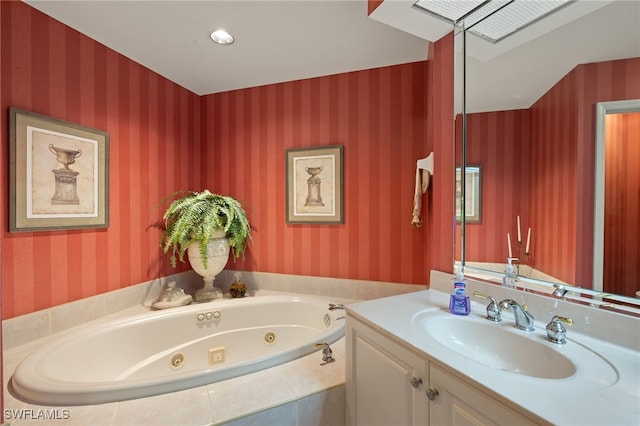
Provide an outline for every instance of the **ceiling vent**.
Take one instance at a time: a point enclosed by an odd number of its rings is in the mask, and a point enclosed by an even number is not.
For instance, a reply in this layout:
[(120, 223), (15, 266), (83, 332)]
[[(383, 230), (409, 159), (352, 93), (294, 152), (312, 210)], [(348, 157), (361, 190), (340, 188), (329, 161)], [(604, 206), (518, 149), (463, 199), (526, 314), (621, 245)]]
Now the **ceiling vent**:
[(574, 0), (555, 0), (537, 1), (515, 0), (465, 0), (461, 1), (441, 0), (418, 0), (413, 6), (453, 24), (462, 24), (464, 29), (492, 43), (496, 43), (514, 33), (541, 19), (562, 7), (572, 2)]

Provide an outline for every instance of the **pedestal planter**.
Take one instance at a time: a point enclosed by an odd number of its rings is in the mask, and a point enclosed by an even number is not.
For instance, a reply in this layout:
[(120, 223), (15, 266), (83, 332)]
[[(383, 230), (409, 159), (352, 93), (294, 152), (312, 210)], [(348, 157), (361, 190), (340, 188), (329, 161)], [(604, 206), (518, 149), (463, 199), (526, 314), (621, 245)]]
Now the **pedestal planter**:
[(223, 292), (213, 285), (216, 275), (222, 271), (228, 262), (230, 248), (228, 240), (225, 236), (224, 231), (220, 230), (209, 242), (207, 246), (207, 262), (205, 267), (200, 251), (199, 243), (193, 243), (188, 247), (187, 252), (190, 263), (195, 272), (203, 277), (204, 287), (197, 291), (195, 297), (196, 302), (203, 302), (223, 297)]

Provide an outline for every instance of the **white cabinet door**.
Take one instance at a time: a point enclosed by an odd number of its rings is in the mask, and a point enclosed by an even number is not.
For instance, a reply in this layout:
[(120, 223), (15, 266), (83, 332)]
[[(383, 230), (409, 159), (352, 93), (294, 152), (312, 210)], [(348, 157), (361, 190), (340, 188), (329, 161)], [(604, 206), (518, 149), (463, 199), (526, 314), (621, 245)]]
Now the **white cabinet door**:
[(350, 317), (347, 322), (347, 369), (346, 373), (347, 395), (347, 422), (353, 426), (383, 426), (426, 425), (428, 421), (428, 401), (425, 394), (427, 377), (425, 360), (356, 320)]
[(527, 418), (493, 398), (486, 395), (480, 390), (466, 383), (435, 365), (431, 363), (429, 368), (430, 388), (439, 393), (430, 403), (430, 426), (470, 426), (493, 425), (535, 425), (536, 423)]

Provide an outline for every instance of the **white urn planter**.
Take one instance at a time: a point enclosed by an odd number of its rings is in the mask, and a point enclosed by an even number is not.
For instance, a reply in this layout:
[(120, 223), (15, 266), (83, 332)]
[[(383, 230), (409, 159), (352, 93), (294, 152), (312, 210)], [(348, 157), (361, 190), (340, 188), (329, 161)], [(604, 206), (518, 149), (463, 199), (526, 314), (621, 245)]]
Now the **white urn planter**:
[(213, 285), (216, 275), (222, 271), (228, 262), (230, 247), (224, 230), (217, 230), (207, 244), (207, 263), (205, 268), (200, 251), (199, 243), (193, 243), (188, 247), (187, 252), (190, 263), (195, 272), (203, 277), (204, 287), (197, 291), (195, 297), (196, 302), (204, 302), (223, 297), (223, 292)]

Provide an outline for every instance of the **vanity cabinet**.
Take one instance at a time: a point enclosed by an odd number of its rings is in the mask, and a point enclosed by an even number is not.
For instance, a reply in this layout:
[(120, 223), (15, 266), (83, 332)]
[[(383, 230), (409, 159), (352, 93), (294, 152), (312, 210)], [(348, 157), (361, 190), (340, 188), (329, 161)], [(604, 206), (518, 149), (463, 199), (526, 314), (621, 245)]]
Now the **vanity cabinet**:
[(427, 380), (427, 363), (424, 359), (360, 322), (348, 317), (346, 332), (346, 375), (345, 379), (347, 392), (347, 424), (354, 426), (422, 425), (427, 424), (429, 407), (424, 393)]
[(476, 426), (485, 425), (536, 425), (536, 423), (476, 388), (470, 385), (431, 362), (429, 368), (429, 387), (433, 390), (437, 390), (438, 394), (430, 404), (430, 425), (472, 425)]
[(346, 356), (347, 424), (352, 426), (425, 425), (532, 425), (536, 423), (441, 367), (435, 362), (406, 347), (400, 342), (352, 317), (348, 317), (346, 332)]

